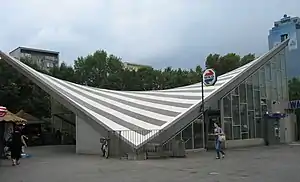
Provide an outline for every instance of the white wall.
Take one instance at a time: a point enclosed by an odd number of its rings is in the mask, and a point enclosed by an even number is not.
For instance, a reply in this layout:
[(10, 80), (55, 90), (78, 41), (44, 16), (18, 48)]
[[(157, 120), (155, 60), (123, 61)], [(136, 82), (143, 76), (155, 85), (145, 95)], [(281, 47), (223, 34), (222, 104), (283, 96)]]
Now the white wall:
[(294, 114), (288, 114), (287, 118), (281, 119), (281, 124), (280, 122), (281, 128), (280, 126), (281, 132), (281, 142), (288, 143), (295, 141), (296, 137), (295, 129), (296, 127), (296, 115)]
[(76, 153), (81, 154), (95, 154), (100, 155), (101, 153), (100, 139), (101, 137), (100, 133), (98, 132), (82, 119), (80, 117), (76, 116)]
[[(280, 142), (283, 143), (290, 143), (294, 141), (295, 141), (296, 137), (295, 128), (297, 127), (296, 124), (296, 115), (292, 113), (291, 112), (288, 116), (282, 119), (280, 119)], [(275, 112), (281, 113), (285, 113), (285, 108), (288, 108), (288, 101), (281, 101), (275, 104), (272, 104), (272, 112), (277, 113)]]

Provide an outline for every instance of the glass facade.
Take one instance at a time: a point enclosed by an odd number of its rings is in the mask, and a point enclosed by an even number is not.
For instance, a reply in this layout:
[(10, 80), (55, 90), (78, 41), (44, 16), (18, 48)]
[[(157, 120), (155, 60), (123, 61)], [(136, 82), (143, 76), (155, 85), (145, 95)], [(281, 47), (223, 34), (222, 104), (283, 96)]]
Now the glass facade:
[(260, 138), (263, 136), (262, 131), (262, 117), (267, 111), (271, 111), (272, 101), (282, 101), (288, 99), (286, 70), (285, 61), (285, 50), (283, 50), (276, 55), (257, 71), (240, 84), (239, 86), (222, 98), (222, 102), (221, 111), (224, 117), (221, 119), (224, 124), (224, 131), (228, 140), (236, 140), (243, 139)]
[[(285, 50), (283, 50), (275, 56), (253, 74), (235, 88), (229, 93), (224, 96), (221, 100), (212, 107), (212, 109), (221, 109), (221, 126), (223, 127), (227, 140), (235, 140), (257, 138), (263, 138), (262, 123), (262, 118), (264, 113), (271, 110), (272, 101), (288, 100), (287, 82), (285, 60)], [(185, 129), (174, 138), (181, 139), (185, 142), (186, 149), (195, 149), (204, 148), (205, 142), (204, 122), (200, 119), (196, 119)], [(208, 130), (210, 133), (214, 126), (211, 125)], [(210, 124), (216, 121), (209, 121)]]
[(204, 148), (204, 125), (202, 120), (200, 119), (195, 119), (191, 124), (175, 137), (176, 139), (180, 139), (184, 141), (186, 150), (187, 149), (197, 149)]

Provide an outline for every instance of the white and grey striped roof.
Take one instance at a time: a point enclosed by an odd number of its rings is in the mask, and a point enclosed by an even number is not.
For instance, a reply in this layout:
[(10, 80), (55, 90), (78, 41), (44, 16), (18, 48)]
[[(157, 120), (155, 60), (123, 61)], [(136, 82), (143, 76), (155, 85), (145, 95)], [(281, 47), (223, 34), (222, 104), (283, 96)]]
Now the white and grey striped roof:
[[(137, 146), (148, 139), (159, 131), (176, 122), (179, 117), (201, 102), (201, 83), (191, 85), (182, 87), (165, 90), (149, 91), (117, 91), (90, 87), (77, 84), (55, 78), (41, 73), (35, 70), (16, 59), (7, 55), (14, 64), (27, 70), (45, 83), (64, 96), (66, 100), (70, 102), (96, 118), (95, 122), (108, 128), (115, 131), (132, 131), (130, 135), (128, 132), (121, 132), (122, 136), (133, 145)], [(254, 61), (228, 73), (218, 77), (216, 84), (214, 86), (204, 87), (204, 97), (206, 98), (211, 95), (220, 88), (234, 78), (238, 76), (246, 69), (257, 61)]]

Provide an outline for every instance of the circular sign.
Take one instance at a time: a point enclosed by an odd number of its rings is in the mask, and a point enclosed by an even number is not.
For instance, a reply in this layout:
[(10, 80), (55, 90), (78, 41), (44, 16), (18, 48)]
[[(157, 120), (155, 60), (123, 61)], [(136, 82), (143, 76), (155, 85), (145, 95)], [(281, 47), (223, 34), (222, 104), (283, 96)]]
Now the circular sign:
[(2, 121), (7, 112), (7, 111), (6, 107), (0, 106), (0, 121)]
[(203, 83), (207, 86), (212, 86), (216, 83), (217, 79), (216, 72), (212, 69), (206, 69), (203, 73)]

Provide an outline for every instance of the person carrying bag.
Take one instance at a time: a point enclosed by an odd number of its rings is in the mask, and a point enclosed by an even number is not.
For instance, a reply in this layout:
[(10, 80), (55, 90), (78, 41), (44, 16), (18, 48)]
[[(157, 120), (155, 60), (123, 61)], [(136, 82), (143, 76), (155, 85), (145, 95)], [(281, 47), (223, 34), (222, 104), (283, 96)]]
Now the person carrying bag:
[(222, 154), (222, 158), (226, 157), (225, 156), (225, 154), (221, 147), (222, 142), (225, 142), (226, 138), (224, 133), (221, 127), (219, 127), (217, 123), (214, 123), (214, 128), (215, 126), (214, 133), (216, 137), (215, 141), (216, 155), (217, 153), (216, 159), (220, 159), (220, 153)]

